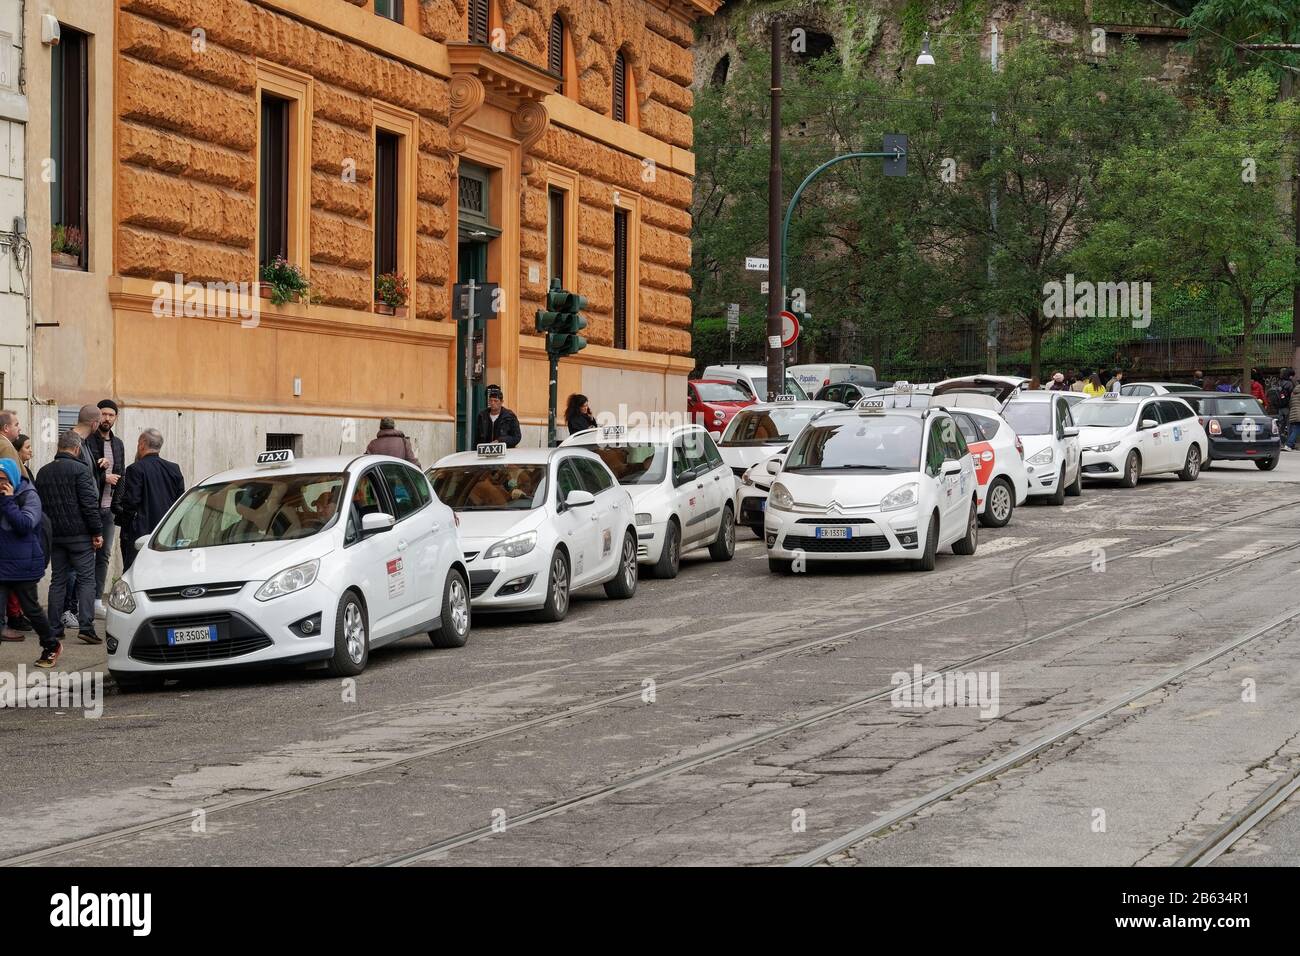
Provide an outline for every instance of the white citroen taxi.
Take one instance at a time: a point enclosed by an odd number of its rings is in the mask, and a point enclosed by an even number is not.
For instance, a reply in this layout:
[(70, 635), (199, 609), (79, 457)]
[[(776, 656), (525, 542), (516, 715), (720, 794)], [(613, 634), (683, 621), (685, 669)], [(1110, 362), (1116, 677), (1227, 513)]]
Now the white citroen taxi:
[(631, 498), (597, 456), (582, 448), (506, 449), (503, 443), (493, 443), (444, 457), (427, 471), (437, 495), (456, 512), (474, 608), (485, 610), (539, 610), (542, 620), (556, 622), (567, 616), (572, 591), (601, 583), (608, 598), (631, 599), (637, 588), (637, 537)]
[(1126, 487), (1135, 487), (1143, 475), (1174, 472), (1184, 481), (1197, 480), (1208, 445), (1208, 437), (1190, 405), (1173, 395), (1147, 396), (1109, 393), (1077, 404), (1072, 413), (1079, 426), (1083, 458), (1082, 473), (1086, 479), (1117, 480)]
[(598, 455), (632, 496), (638, 535), (638, 559), (658, 578), (674, 578), (678, 573), (682, 553), (707, 546), (711, 559), (729, 561), (735, 552), (734, 478), (709, 433), (697, 423), (666, 428), (599, 427), (580, 432), (566, 440), (561, 447), (586, 449)]
[(1066, 495), (1077, 496), (1082, 490), (1079, 430), (1074, 424), (1070, 402), (1059, 392), (1028, 390), (1015, 393), (1003, 406), (1000, 414), (1022, 440), (1030, 497), (1046, 496), (1051, 504), (1062, 505)]
[(451, 510), (435, 497), (423, 473), (402, 461), (384, 456), (294, 459), (289, 451), (260, 453), (256, 466), (217, 474), (193, 487), (175, 504), (152, 534), (138, 539), (136, 561), (111, 590), (106, 613), (108, 668), (121, 689), (160, 685), (166, 677), (206, 668), (322, 661), (337, 675), (359, 675), (375, 648), (413, 634), (426, 633), (436, 647), (462, 647), (471, 631), (468, 579)]
[(977, 542), (977, 475), (960, 430), (946, 409), (914, 407), (901, 394), (896, 397), (866, 397), (852, 410), (827, 413), (808, 425), (791, 447), (770, 491), (765, 518), (765, 537), (772, 572), (790, 571), (795, 561), (850, 561), (866, 559), (910, 559), (917, 570), (933, 570), (938, 548), (951, 544), (955, 554), (974, 554)]

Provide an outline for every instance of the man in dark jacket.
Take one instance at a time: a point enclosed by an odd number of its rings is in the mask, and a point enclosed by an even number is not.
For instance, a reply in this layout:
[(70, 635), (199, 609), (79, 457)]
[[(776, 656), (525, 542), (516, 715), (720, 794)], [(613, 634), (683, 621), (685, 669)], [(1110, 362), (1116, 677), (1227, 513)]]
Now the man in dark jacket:
[(387, 417), (380, 419), (380, 427), (375, 438), (367, 445), (366, 454), (381, 455), (386, 455), (402, 459), (418, 467), (419, 462), (411, 447), (409, 438), (402, 432), (397, 430), (394, 419)]
[(68, 569), (76, 571), (78, 635), (84, 643), (97, 644), (103, 642), (94, 629), (95, 553), (103, 544), (102, 522), (94, 477), (81, 456), (82, 438), (76, 431), (68, 431), (59, 437), (56, 458), (38, 471), (36, 483), (43, 509), (51, 520), (52, 542), (51, 566), (52, 576), (48, 598), (49, 614), (55, 638), (61, 639), (65, 627), (59, 615), (64, 605)]
[(487, 408), (479, 412), (476, 417), (475, 434), (475, 444), (502, 442), (509, 448), (517, 447), (522, 438), (520, 426), (517, 417), (513, 411), (504, 407), (502, 389), (496, 385), (489, 385), (486, 390)]
[(23, 612), (31, 623), (41, 642), (42, 652), (35, 666), (42, 668), (52, 668), (61, 654), (61, 642), (53, 635), (46, 615), (39, 602), (37, 586), (45, 571), (45, 557), (42, 536), (42, 511), (40, 498), (34, 486), (22, 473), (16, 462), (3, 458), (0, 462), (0, 591), (16, 595)]
[(119, 409), (112, 399), (104, 399), (98, 403), (100, 418), (98, 426), (86, 439), (86, 444), (95, 463), (94, 472), (103, 528), (104, 545), (96, 552), (95, 594), (96, 616), (104, 616), (103, 600), (112, 551), (114, 527), (112, 507), (126, 466), (123, 442), (112, 432)]
[(136, 556), (135, 541), (140, 537), (151, 533), (174, 503), (184, 494), (186, 487), (181, 470), (175, 463), (162, 459), (159, 453), (163, 443), (163, 436), (157, 429), (149, 428), (142, 432), (137, 442), (136, 459), (126, 470), (120, 495), (114, 507), (118, 525), (122, 533), (121, 549), (124, 571), (130, 568)]

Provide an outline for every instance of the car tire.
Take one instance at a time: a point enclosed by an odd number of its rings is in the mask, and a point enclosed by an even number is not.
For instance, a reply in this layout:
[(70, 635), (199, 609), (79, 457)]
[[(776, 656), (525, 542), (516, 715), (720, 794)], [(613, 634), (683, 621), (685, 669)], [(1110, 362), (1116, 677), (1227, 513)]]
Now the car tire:
[(978, 504), (972, 499), (967, 525), (967, 531), (965, 536), (952, 544), (953, 553), (957, 555), (972, 555), (976, 553), (978, 532)]
[(925, 548), (922, 556), (911, 563), (914, 571), (934, 571), (936, 564), (939, 530), (939, 524), (937, 515), (932, 515), (928, 527)]
[(724, 509), (717, 539), (709, 547), (710, 558), (715, 561), (729, 561), (733, 558), (735, 551), (735, 521), (731, 505), (727, 504)]
[(571, 601), (570, 587), (571, 583), (568, 558), (564, 551), (558, 549), (553, 553), (549, 566), (545, 604), (538, 615), (543, 622), (556, 623), (562, 621), (567, 614)]
[[(1255, 462), (1256, 467), (1262, 471), (1271, 471), (1276, 468), (1280, 460), (1280, 456), (1276, 456), (1268, 459), (1257, 459)], [(1203, 467), (1209, 466), (1207, 461)]]
[(1015, 493), (1011, 483), (1006, 477), (998, 477), (990, 485), (986, 495), (985, 512), (979, 518), (986, 527), (1001, 528), (1008, 524), (1014, 512), (1015, 506)]
[(1065, 488), (1064, 484), (1065, 478), (1065, 465), (1062, 464), (1056, 487), (1052, 494), (1047, 499), (1049, 504), (1057, 506), (1063, 505), (1065, 497)]
[(791, 559), (775, 558), (769, 556), (768, 561), (769, 572), (779, 574), (787, 575), (792, 573), (793, 563)]
[(1198, 446), (1194, 441), (1188, 451), (1184, 466), (1178, 473), (1179, 481), (1195, 481), (1199, 475), (1201, 468), (1201, 454)]
[(347, 590), (340, 599), (335, 619), (334, 653), (327, 663), (327, 670), (332, 676), (343, 677), (359, 675), (367, 666), (369, 650), (369, 636), (367, 615), (360, 598), (354, 590)]
[(634, 531), (628, 530), (624, 536), (617, 572), (614, 578), (604, 584), (604, 592), (609, 599), (630, 599), (635, 595), (638, 582), (638, 540)]
[(127, 694), (157, 691), (163, 689), (166, 679), (163, 674), (141, 674), (110, 671), (110, 675), (113, 679), (120, 693)]
[(444, 587), (444, 593), (440, 614), (440, 627), (429, 632), (428, 636), (434, 647), (445, 649), (463, 647), (467, 642), (471, 627), (471, 608), (469, 588), (464, 576), (459, 570), (454, 568), (449, 571)]
[(1132, 488), (1136, 487), (1141, 477), (1141, 456), (1137, 450), (1131, 450), (1126, 458), (1123, 476), (1120, 483), (1123, 487)]
[(1074, 482), (1066, 488), (1065, 494), (1072, 497), (1077, 497), (1081, 495), (1083, 489), (1082, 482), (1082, 461), (1080, 456)]
[(654, 577), (662, 579), (671, 579), (676, 577), (679, 571), (681, 555), (680, 544), (680, 530), (676, 522), (670, 518), (667, 524), (664, 542), (659, 560), (652, 567), (652, 573)]

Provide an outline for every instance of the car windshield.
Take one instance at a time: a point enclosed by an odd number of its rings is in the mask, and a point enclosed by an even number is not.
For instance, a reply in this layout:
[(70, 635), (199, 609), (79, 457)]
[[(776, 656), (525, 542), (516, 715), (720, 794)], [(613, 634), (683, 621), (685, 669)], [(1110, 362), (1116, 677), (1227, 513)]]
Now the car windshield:
[(1266, 414), (1257, 400), (1249, 397), (1236, 398), (1210, 399), (1204, 401), (1201, 407), (1204, 414), (1219, 416), (1262, 416)]
[(695, 382), (694, 386), (701, 402), (745, 402), (754, 400), (747, 392), (739, 386), (728, 383), (706, 382)]
[(439, 499), (456, 511), (527, 510), (535, 507), (545, 501), (546, 466), (541, 464), (514, 464), (498, 463), (442, 467), (431, 469), (428, 474)]
[(654, 485), (663, 481), (667, 471), (668, 449), (667, 444), (643, 443), (611, 443), (589, 446), (605, 463), (622, 485)]
[(196, 487), (188, 492), (160, 527), (153, 548), (163, 551), (280, 541), (310, 537), (331, 523), (336, 516), (346, 476), (341, 473), (313, 473), (275, 476), (271, 474)]
[(768, 444), (786, 444), (822, 409), (814, 408), (778, 408), (755, 410), (743, 410), (737, 414), (720, 444), (723, 447), (750, 447)]
[(1052, 431), (1050, 402), (1010, 402), (1003, 407), (1002, 415), (1015, 432), (1022, 435), (1032, 435), (1047, 434)]
[(1109, 402), (1102, 400), (1082, 403), (1071, 410), (1075, 425), (1094, 427), (1120, 427), (1129, 425), (1133, 422), (1137, 408), (1136, 404)]
[(856, 420), (810, 425), (793, 444), (784, 470), (793, 472), (839, 470), (888, 471), (919, 471), (922, 434), (921, 416), (902, 414), (886, 415), (877, 417), (862, 416)]
[[(793, 377), (787, 377), (784, 393), (794, 395), (797, 400), (808, 400), (808, 395)], [(751, 376), (756, 395), (759, 400), (767, 400), (767, 383), (766, 376)]]

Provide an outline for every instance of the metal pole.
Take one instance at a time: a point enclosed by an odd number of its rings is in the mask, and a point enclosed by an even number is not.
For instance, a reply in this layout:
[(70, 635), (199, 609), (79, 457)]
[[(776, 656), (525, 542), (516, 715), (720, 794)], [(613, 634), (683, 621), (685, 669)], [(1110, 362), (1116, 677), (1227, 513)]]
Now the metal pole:
[(782, 175), (781, 160), (781, 94), (782, 74), (781, 67), (783, 40), (781, 27), (775, 18), (771, 25), (771, 79), (770, 88), (771, 104), (768, 239), (769, 261), (769, 291), (767, 321), (767, 399), (771, 402), (784, 388), (784, 353), (781, 345), (782, 331), (781, 313), (785, 306), (784, 267), (781, 242)]
[[(996, 240), (998, 224), (998, 191), (996, 181), (990, 187), (989, 201), (990, 217), (990, 241), (987, 264), (987, 280), (991, 294), (996, 280), (994, 261), (994, 244)], [(986, 337), (987, 353), (986, 366), (988, 374), (997, 374), (999, 323), (996, 307), (990, 310), (987, 322), (987, 333)], [(994, 23), (991, 35), (991, 55), (992, 69), (996, 74), (998, 67), (999, 30)], [(995, 109), (992, 114), (992, 125), (996, 128), (997, 114)], [(991, 158), (995, 158), (994, 151), (995, 145), (991, 143)]]
[(557, 446), (556, 435), (556, 416), (558, 396), (557, 391), (558, 367), (558, 356), (551, 353), (549, 357), (549, 368), (548, 431), (548, 448)]
[(475, 310), (475, 292), (478, 286), (472, 277), (467, 284), (468, 296), (466, 317), (465, 370), (465, 396), (466, 450), (472, 450), (475, 446), (473, 410), (474, 403), (473, 392), (473, 359), (476, 315)]

